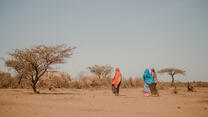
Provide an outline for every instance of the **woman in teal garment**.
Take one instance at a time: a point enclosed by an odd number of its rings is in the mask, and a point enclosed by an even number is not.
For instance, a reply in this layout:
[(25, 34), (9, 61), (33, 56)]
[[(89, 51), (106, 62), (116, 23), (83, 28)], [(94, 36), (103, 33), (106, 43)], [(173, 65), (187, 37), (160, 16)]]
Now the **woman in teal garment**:
[(154, 79), (151, 75), (149, 71), (149, 69), (146, 69), (143, 75), (144, 85), (144, 91), (143, 92), (144, 96), (150, 96), (151, 95), (151, 91), (150, 90), (149, 85), (154, 83)]

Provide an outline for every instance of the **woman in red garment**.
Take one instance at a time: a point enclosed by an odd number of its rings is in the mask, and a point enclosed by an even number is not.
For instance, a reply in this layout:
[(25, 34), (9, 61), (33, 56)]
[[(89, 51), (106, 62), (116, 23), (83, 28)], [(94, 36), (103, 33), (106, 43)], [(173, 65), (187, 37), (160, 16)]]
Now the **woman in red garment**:
[(121, 82), (122, 78), (122, 74), (120, 73), (120, 69), (118, 68), (116, 68), (116, 71), (114, 77), (111, 81), (112, 85), (112, 89), (113, 93), (117, 96), (119, 96), (119, 89)]

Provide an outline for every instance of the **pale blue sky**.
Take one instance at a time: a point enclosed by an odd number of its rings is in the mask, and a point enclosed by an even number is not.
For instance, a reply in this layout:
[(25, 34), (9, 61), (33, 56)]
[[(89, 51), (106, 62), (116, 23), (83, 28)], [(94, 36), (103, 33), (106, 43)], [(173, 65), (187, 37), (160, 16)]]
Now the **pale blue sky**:
[[(186, 76), (178, 76), (176, 80), (185, 81), (207, 81), (208, 61), (208, 12), (208, 0), (119, 0), (34, 0), (0, 0), (0, 57), (8, 58), (7, 52), (17, 48), (25, 48), (40, 44), (52, 45), (61, 44), (66, 44), (77, 47), (72, 58), (68, 59), (66, 64), (56, 66), (60, 70), (68, 72), (74, 77), (81, 71), (87, 71), (86, 68), (95, 64), (102, 65), (109, 64), (115, 67), (119, 67), (122, 73), (125, 77), (134, 76), (140, 77), (143, 73), (144, 69), (153, 67), (157, 70), (168, 67), (174, 67), (186, 70)], [(159, 80), (170, 80), (167, 75), (159, 75)], [(7, 71), (2, 60), (0, 62), (0, 70)]]

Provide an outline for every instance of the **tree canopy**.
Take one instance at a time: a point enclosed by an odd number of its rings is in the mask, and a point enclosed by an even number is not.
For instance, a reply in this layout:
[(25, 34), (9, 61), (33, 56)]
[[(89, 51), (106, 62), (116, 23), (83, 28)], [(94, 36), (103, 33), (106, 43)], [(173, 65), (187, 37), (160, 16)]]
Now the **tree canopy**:
[(113, 69), (114, 68), (109, 65), (99, 66), (101, 65), (95, 65), (91, 67), (88, 67), (88, 70), (92, 73), (98, 76), (99, 79), (103, 78), (110, 77), (111, 73), (112, 74)]
[(173, 75), (177, 74), (180, 74), (185, 75), (185, 71), (180, 69), (174, 68), (164, 68), (166, 69), (162, 69), (157, 72), (160, 73), (168, 73), (170, 75), (175, 74)]

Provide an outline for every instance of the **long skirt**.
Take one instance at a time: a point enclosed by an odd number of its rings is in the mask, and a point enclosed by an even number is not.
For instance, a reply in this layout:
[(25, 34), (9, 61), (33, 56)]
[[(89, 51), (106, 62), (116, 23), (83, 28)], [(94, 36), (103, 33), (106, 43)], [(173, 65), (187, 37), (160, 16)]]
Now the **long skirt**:
[(151, 94), (151, 92), (148, 84), (146, 83), (144, 83), (144, 87), (143, 94), (145, 96), (150, 96)]

